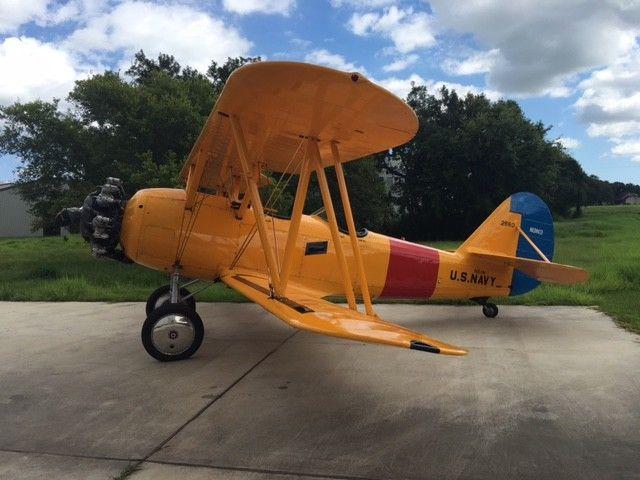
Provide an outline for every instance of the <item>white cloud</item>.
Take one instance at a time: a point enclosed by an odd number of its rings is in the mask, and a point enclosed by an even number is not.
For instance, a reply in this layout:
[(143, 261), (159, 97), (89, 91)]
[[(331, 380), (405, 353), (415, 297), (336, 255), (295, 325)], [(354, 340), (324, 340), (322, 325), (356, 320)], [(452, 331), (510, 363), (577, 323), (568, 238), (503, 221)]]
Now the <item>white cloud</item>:
[(370, 13), (358, 14), (360, 13), (353, 14), (349, 21), (349, 25), (353, 33), (359, 36), (363, 36), (367, 34), (369, 30), (372, 30), (375, 25), (380, 17), (378, 13), (368, 12)]
[(590, 137), (599, 137), (620, 138), (640, 132), (640, 120), (636, 121), (613, 122), (609, 123), (590, 123), (587, 129), (587, 132)]
[(575, 149), (580, 147), (581, 146), (581, 142), (577, 139), (570, 137), (561, 137), (557, 139), (557, 142), (561, 144), (564, 148), (569, 149)]
[(291, 44), (295, 46), (300, 48), (305, 49), (311, 46), (312, 42), (308, 40), (299, 38), (298, 37), (294, 37), (290, 39)]
[(422, 77), (414, 73), (406, 78), (391, 77), (374, 81), (399, 97), (405, 99), (413, 86), (423, 85), (427, 82)]
[(68, 0), (63, 3), (50, 0), (0, 0), (0, 33), (15, 33), (23, 25), (33, 22), (42, 27), (55, 25), (70, 21), (81, 21), (97, 13), (107, 7), (107, 3), (103, 0)]
[(582, 94), (574, 105), (578, 111), (579, 117), (584, 121), (593, 125), (602, 125), (634, 121), (640, 121), (640, 45), (635, 51), (607, 67), (594, 72), (579, 84)]
[(0, 0), (0, 33), (10, 33), (16, 31), (17, 28), (24, 24), (35, 20), (44, 18), (46, 14), (48, 0)]
[(488, 70), (487, 81), (489, 86), (511, 94), (565, 96), (572, 93), (575, 89), (579, 74), (609, 64), (630, 51), (640, 30), (640, 2), (611, 0), (567, 0), (562, 2), (551, 0), (505, 0), (466, 2), (452, 2), (448, 0), (430, 0), (435, 18), (447, 29), (465, 35), (471, 34), (477, 42), (483, 45), (490, 51), (497, 51), (493, 63)]
[(450, 58), (445, 59), (442, 66), (443, 70), (448, 73), (454, 75), (470, 75), (489, 72), (494, 66), (500, 51), (497, 49), (493, 49), (488, 51), (477, 52), (461, 60)]
[(574, 104), (578, 119), (588, 125), (587, 134), (593, 137), (605, 137), (614, 144), (611, 151), (615, 156), (627, 156), (636, 161), (640, 161), (640, 105), (640, 44), (633, 51), (605, 68), (597, 70), (579, 84), (581, 95)]
[(380, 13), (373, 12), (361, 13), (357, 12), (352, 15), (348, 24), (354, 34), (361, 36), (372, 34), (378, 34), (390, 39), (393, 43), (396, 50), (402, 53), (408, 53), (421, 48), (432, 47), (436, 42), (432, 17), (425, 12), (416, 12), (411, 8), (403, 9), (393, 6)]
[(502, 95), (498, 91), (484, 89), (471, 85), (466, 85), (453, 82), (442, 81), (431, 79), (425, 79), (415, 73), (405, 78), (391, 77), (384, 79), (376, 80), (376, 82), (399, 97), (405, 99), (413, 86), (425, 86), (430, 94), (439, 95), (439, 91), (443, 85), (450, 90), (455, 90), (459, 96), (464, 97), (468, 93), (477, 94), (483, 94), (488, 98), (492, 100), (496, 100), (500, 99)]
[(27, 37), (7, 37), (0, 44), (0, 93), (0, 104), (8, 104), (18, 100), (27, 101), (38, 99), (50, 100), (54, 97), (64, 98), (69, 91), (73, 87), (74, 81), (87, 76), (87, 71), (81, 68), (69, 53), (50, 43), (44, 43), (36, 39)]
[(358, 66), (346, 60), (342, 55), (338, 54), (332, 53), (325, 49), (318, 49), (310, 52), (305, 56), (304, 60), (310, 63), (322, 65), (339, 70), (350, 72), (356, 71), (364, 74), (366, 71), (363, 66)]
[(296, 0), (223, 0), (223, 6), (225, 10), (244, 15), (254, 13), (277, 14), (288, 16), (295, 7), (296, 5)]
[(363, 9), (378, 8), (391, 5), (397, 3), (396, 0), (331, 0), (332, 6), (337, 8), (345, 6), (348, 6), (355, 9)]
[(181, 64), (191, 66), (200, 70), (206, 70), (212, 60), (222, 62), (231, 57), (248, 54), (252, 45), (250, 41), (242, 36), (239, 31), (205, 12), (197, 10), (189, 6), (176, 4), (171, 5), (157, 4), (141, 1), (125, 1), (108, 12), (100, 14), (89, 19), (85, 26), (72, 33), (64, 45), (74, 51), (90, 54), (95, 53), (120, 52), (129, 57), (142, 48), (146, 54), (153, 57), (160, 53), (172, 53)]
[(403, 70), (416, 63), (419, 58), (417, 54), (411, 54), (406, 56), (402, 57), (387, 65), (383, 66), (383, 70), (386, 72), (395, 72)]
[(633, 162), (640, 162), (640, 138), (635, 139), (622, 141), (611, 149), (612, 153), (617, 156), (621, 156), (630, 158)]
[(69, 0), (65, 3), (59, 4), (50, 1), (48, 10), (46, 15), (39, 23), (45, 25), (54, 25), (70, 21), (84, 21), (92, 16), (94, 16), (103, 11), (108, 7), (108, 3), (103, 0)]

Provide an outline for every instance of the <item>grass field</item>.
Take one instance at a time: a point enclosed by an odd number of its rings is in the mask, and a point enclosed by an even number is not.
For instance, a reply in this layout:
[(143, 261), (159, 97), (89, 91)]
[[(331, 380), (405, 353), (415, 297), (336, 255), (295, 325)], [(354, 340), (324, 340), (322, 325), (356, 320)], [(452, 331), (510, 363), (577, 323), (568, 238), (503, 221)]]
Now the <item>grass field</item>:
[[(587, 207), (582, 218), (556, 222), (556, 250), (555, 261), (586, 268), (592, 276), (587, 284), (572, 286), (543, 285), (527, 295), (497, 300), (502, 304), (545, 305), (581, 305), (596, 306), (612, 316), (622, 325), (632, 330), (640, 331), (640, 206)], [(56, 237), (0, 240), (0, 300), (61, 301), (79, 300), (98, 301), (145, 301), (150, 292), (158, 286), (167, 282), (165, 275), (134, 265), (125, 265), (110, 261), (97, 261), (90, 256), (88, 247), (79, 236), (72, 236), (67, 240)], [(217, 284), (198, 295), (199, 301), (244, 301), (242, 297), (221, 284)], [(455, 249), (459, 242), (434, 242), (429, 244), (444, 249)]]

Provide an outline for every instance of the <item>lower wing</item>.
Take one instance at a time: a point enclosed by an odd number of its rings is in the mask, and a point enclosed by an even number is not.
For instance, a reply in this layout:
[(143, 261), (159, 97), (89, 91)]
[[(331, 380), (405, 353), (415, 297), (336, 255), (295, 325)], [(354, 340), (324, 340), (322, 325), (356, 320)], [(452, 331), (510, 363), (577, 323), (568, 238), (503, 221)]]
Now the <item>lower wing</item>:
[(540, 281), (551, 283), (564, 284), (568, 285), (585, 282), (589, 276), (587, 271), (579, 268), (545, 261), (509, 256), (477, 248), (469, 248), (467, 252), (475, 256), (514, 267), (530, 277)]
[(275, 298), (270, 295), (267, 278), (264, 274), (232, 271), (222, 277), (223, 282), (293, 327), (326, 335), (367, 342), (383, 344), (448, 355), (467, 355), (467, 350), (444, 343), (424, 335), (368, 315), (345, 308), (322, 299), (318, 293), (292, 282), (287, 286), (287, 298)]

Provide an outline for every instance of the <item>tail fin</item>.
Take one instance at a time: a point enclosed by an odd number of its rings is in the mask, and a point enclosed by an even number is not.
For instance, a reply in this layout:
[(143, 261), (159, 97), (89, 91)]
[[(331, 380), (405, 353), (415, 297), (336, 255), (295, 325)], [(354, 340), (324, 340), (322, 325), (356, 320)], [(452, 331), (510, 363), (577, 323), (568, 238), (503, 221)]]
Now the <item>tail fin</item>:
[[(554, 250), (554, 233), (553, 220), (548, 207), (538, 196), (527, 192), (521, 192), (510, 196), (487, 218), (459, 248), (457, 252), (475, 254), (485, 252), (498, 257), (508, 257), (537, 260), (544, 260), (520, 232), (521, 229), (550, 262), (553, 258)], [(537, 287), (541, 282), (514, 267), (510, 290), (510, 295), (517, 295), (525, 293)]]

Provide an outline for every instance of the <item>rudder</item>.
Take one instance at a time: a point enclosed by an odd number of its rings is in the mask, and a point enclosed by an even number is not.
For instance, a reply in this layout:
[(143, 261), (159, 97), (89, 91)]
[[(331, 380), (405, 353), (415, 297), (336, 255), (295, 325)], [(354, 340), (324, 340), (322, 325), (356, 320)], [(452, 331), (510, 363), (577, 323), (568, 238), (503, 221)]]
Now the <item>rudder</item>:
[[(511, 211), (521, 215), (521, 223), (520, 227), (546, 257), (549, 261), (553, 261), (554, 249), (554, 228), (552, 215), (546, 203), (536, 195), (526, 192), (521, 192), (511, 196)], [(541, 283), (518, 270), (514, 269), (511, 286), (510, 295), (512, 296), (526, 293), (536, 288)], [(523, 236), (519, 234), (516, 252), (516, 257), (540, 260), (540, 256)]]

